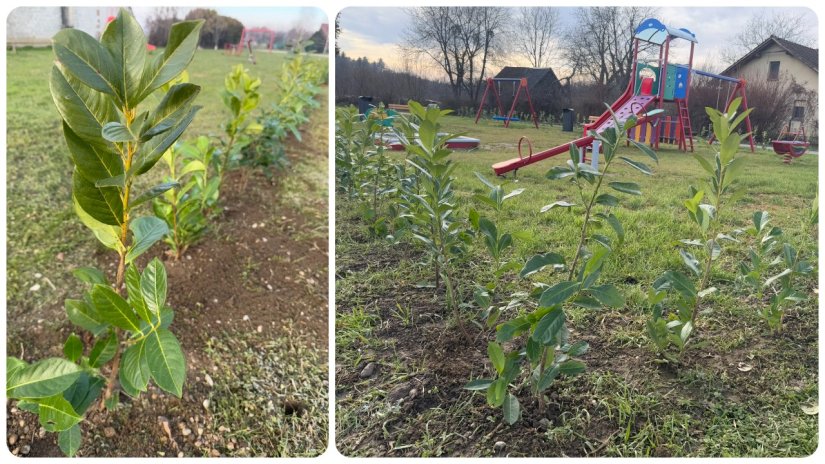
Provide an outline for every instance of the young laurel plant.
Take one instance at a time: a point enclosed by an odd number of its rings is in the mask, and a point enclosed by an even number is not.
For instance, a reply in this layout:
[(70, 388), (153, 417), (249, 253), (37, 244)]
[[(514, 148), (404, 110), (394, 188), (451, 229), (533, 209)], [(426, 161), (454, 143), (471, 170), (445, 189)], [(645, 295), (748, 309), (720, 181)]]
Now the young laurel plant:
[[(162, 157), (168, 168), (167, 181), (181, 185), (176, 189), (171, 189), (153, 200), (153, 210), (156, 216), (162, 218), (171, 232), (163, 240), (168, 244), (175, 259), (179, 259), (189, 246), (202, 237), (207, 228), (207, 220), (202, 208), (204, 200), (203, 196), (208, 190), (194, 188), (204, 184), (200, 181), (205, 174), (206, 166), (202, 160), (197, 158), (185, 158), (182, 166), (179, 161), (180, 149), (171, 146)], [(203, 141), (208, 145), (207, 137), (202, 137)]]
[[(716, 287), (709, 286), (714, 263), (721, 257), (723, 240), (735, 241), (730, 235), (718, 232), (720, 210), (727, 200), (733, 201), (737, 196), (743, 194), (745, 190), (737, 189), (736, 178), (743, 168), (745, 158), (736, 157), (740, 142), (748, 135), (738, 135), (736, 128), (752, 109), (736, 114), (741, 99), (735, 99), (726, 114), (712, 108), (705, 108), (712, 122), (714, 134), (719, 143), (719, 149), (710, 163), (699, 155), (693, 155), (707, 175), (707, 190), (698, 190), (691, 185), (689, 192), (690, 197), (684, 203), (689, 217), (697, 225), (702, 239), (679, 240), (684, 247), (679, 250), (682, 260), (696, 281), (679, 271), (669, 270), (656, 280), (648, 294), (648, 301), (652, 308), (652, 317), (647, 323), (648, 335), (659, 350), (668, 358), (674, 359), (667, 349), (672, 345), (682, 352), (695, 328), (702, 299), (717, 291)], [(670, 312), (665, 312), (667, 308), (672, 308)]]
[(495, 184), (476, 171), (476, 176), (489, 190), (487, 195), (477, 194), (473, 196), (475, 200), (492, 208), (494, 218), (483, 216), (475, 209), (471, 209), (469, 213), (469, 221), (476, 233), (481, 237), (486, 249), (493, 261), (494, 281), (483, 285), (476, 284), (474, 292), (474, 301), (481, 310), (481, 318), (486, 321), (488, 327), (495, 326), (502, 309), (493, 304), (498, 287), (498, 281), (503, 274), (510, 270), (519, 270), (522, 266), (520, 260), (505, 261), (507, 250), (513, 246), (513, 237), (524, 238), (529, 236), (528, 232), (522, 231), (512, 233), (500, 231), (496, 224), (506, 201), (519, 195), (524, 192), (524, 188), (514, 189), (509, 193), (505, 193), (504, 184)]
[(222, 142), (222, 149), (221, 160), (218, 166), (218, 178), (222, 179), (228, 167), (241, 158), (241, 152), (252, 140), (251, 135), (261, 133), (262, 125), (257, 122), (248, 120), (251, 114), (258, 106), (260, 101), (260, 95), (258, 91), (262, 81), (258, 78), (252, 78), (242, 64), (237, 64), (225, 78), (225, 88), (221, 95), (225, 106), (230, 110), (230, 117), (224, 125), (225, 138)]
[[(587, 342), (570, 343), (564, 308), (571, 305), (595, 310), (603, 306), (618, 307), (624, 306), (624, 296), (611, 284), (596, 285), (613, 247), (621, 244), (625, 236), (623, 227), (611, 210), (619, 204), (619, 198), (601, 191), (604, 179), (617, 158), (647, 175), (653, 174), (651, 169), (643, 163), (617, 155), (618, 148), (624, 144), (627, 130), (637, 123), (635, 117), (625, 122), (615, 121), (616, 125), (599, 134), (593, 134), (603, 145), (604, 163), (601, 170), (583, 162), (577, 147), (570, 145), (570, 159), (565, 166), (553, 167), (546, 176), (551, 179), (568, 179), (578, 190), (581, 206), (563, 200), (541, 208), (543, 212), (558, 208), (578, 208), (583, 216), (578, 242), (569, 265), (561, 254), (550, 252), (531, 257), (520, 272), (521, 277), (530, 276), (549, 266), (562, 272), (566, 279), (553, 285), (539, 284), (534, 294), (539, 299), (536, 309), (497, 326), (496, 340), (488, 344), (488, 355), (497, 375), (493, 379), (475, 379), (464, 387), (473, 390), (486, 390), (488, 403), (494, 407), (502, 407), (505, 421), (511, 425), (520, 419), (521, 409), (518, 397), (509, 391), (511, 384), (518, 379), (523, 365), (532, 391), (542, 409), (545, 403), (544, 393), (560, 375), (573, 376), (585, 371), (584, 363), (574, 358), (588, 350)], [(641, 195), (640, 187), (635, 183), (613, 181), (607, 184), (618, 192), (634, 195)], [(591, 228), (607, 223), (615, 232), (616, 242), (604, 235), (591, 233)], [(526, 344), (518, 346), (509, 353), (505, 352), (503, 344), (511, 342), (521, 336), (526, 336)], [(645, 145), (636, 143), (639, 149), (657, 162), (656, 154)], [(518, 384), (513, 391), (517, 392), (522, 388)]]
[[(806, 261), (800, 259), (798, 251), (789, 243), (782, 243), (781, 250), (777, 250), (783, 232), (777, 227), (769, 227), (770, 218), (767, 211), (758, 211), (753, 214), (753, 226), (743, 231), (756, 241), (748, 251), (748, 259), (739, 263), (740, 274), (738, 281), (743, 287), (754, 289), (758, 300), (762, 300), (764, 289), (768, 288), (772, 294), (769, 305), (760, 311), (760, 315), (767, 323), (772, 332), (781, 331), (784, 317), (787, 309), (797, 303), (806, 299), (806, 295), (793, 285), (793, 278), (809, 275), (814, 268)], [(775, 265), (782, 265), (785, 269), (770, 277), (766, 276)]]
[(72, 194), (77, 215), (104, 245), (118, 253), (118, 264), (115, 282), (108, 282), (100, 270), (81, 267), (74, 274), (90, 287), (80, 299), (65, 300), (69, 321), (91, 333), (95, 341), (88, 352), (81, 337), (71, 334), (64, 346), (65, 358), (51, 357), (30, 364), (14, 357), (7, 360), (7, 397), (19, 400), (19, 408), (37, 413), (44, 430), (59, 433), (58, 443), (66, 455), (74, 455), (80, 447), (80, 422), (93, 402), (102, 395), (101, 406), (114, 407), (118, 401), (117, 382), (132, 397), (146, 390), (150, 378), (160, 388), (181, 397), (185, 373), (185, 358), (176, 338), (168, 328), (174, 312), (166, 305), (167, 288), (165, 267), (155, 258), (141, 273), (134, 260), (169, 231), (162, 220), (152, 217), (136, 217), (140, 205), (177, 186), (168, 182), (141, 192), (132, 188), (136, 178), (149, 171), (191, 122), (198, 108), (192, 105), (201, 88), (192, 84), (177, 84), (164, 93), (155, 107), (141, 111), (141, 103), (184, 70), (194, 55), (202, 21), (188, 21), (173, 25), (165, 52), (152, 61), (147, 57), (145, 36), (136, 20), (123, 9), (103, 33), (100, 42), (76, 29), (64, 29), (53, 38), (53, 49), (57, 59), (49, 80), (53, 99), (63, 120), (64, 135), (74, 168), (72, 176)]
[(449, 158), (452, 152), (446, 146), (446, 141), (456, 135), (439, 133), (440, 124), (439, 119), (450, 112), (433, 106), (426, 108), (414, 101), (410, 101), (408, 105), (414, 121), (408, 121), (399, 135), (408, 153), (407, 161), (418, 173), (418, 194), (411, 196), (408, 201), (416, 202), (409, 210), (413, 231), (412, 235), (425, 246), (435, 274), (436, 289), (442, 279), (444, 283), (447, 309), (453, 311), (457, 323), (464, 332), (454, 275), (454, 260), (464, 254), (465, 246), (469, 238), (456, 216), (456, 200), (452, 186), (454, 178), (452, 174), (456, 166)]

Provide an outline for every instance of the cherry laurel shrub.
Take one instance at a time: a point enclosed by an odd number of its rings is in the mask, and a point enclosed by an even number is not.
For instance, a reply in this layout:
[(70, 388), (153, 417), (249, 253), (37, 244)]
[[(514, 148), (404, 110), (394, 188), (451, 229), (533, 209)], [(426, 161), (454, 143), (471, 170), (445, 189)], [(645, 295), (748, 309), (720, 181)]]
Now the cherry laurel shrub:
[[(180, 75), (193, 59), (203, 21), (183, 21), (171, 27), (167, 48), (154, 59), (147, 54), (147, 42), (141, 27), (131, 14), (122, 9), (115, 20), (110, 22), (99, 41), (76, 29), (64, 29), (54, 36), (53, 49), (57, 60), (50, 77), (51, 94), (63, 122), (64, 136), (73, 165), (72, 194), (76, 213), (102, 244), (118, 253), (116, 281), (110, 283), (98, 269), (82, 268), (73, 272), (88, 288), (79, 299), (66, 299), (65, 306), (69, 320), (92, 336), (70, 335), (64, 344), (64, 357), (53, 357), (30, 363), (13, 357), (7, 359), (7, 397), (17, 399), (19, 408), (37, 413), (41, 424), (48, 432), (58, 432), (58, 443), (64, 454), (73, 455), (80, 449), (81, 435), (80, 423), (92, 404), (100, 398), (101, 407), (115, 408), (119, 397), (116, 384), (131, 397), (146, 391), (150, 378), (159, 388), (181, 397), (185, 375), (185, 358), (178, 341), (169, 329), (174, 313), (167, 305), (167, 285), (165, 268), (158, 259), (152, 260), (141, 273), (134, 260), (169, 231), (164, 222), (156, 217), (138, 217), (139, 206), (179, 185), (171, 181), (138, 192), (134, 186), (135, 179), (149, 171), (190, 124), (199, 108), (192, 105), (201, 87), (187, 83), (177, 84), (164, 91), (160, 88)], [(95, 341), (89, 348), (84, 338)]]
[[(613, 209), (621, 203), (618, 197), (601, 189), (605, 184), (616, 192), (632, 195), (642, 195), (638, 184), (616, 180), (604, 182), (615, 161), (620, 160), (646, 175), (652, 175), (652, 170), (643, 163), (624, 156), (617, 156), (618, 149), (625, 143), (627, 130), (637, 124), (636, 116), (621, 122), (614, 116), (614, 125), (599, 134), (590, 133), (602, 143), (604, 161), (601, 170), (585, 162), (575, 145), (570, 146), (570, 158), (565, 165), (552, 168), (545, 176), (550, 179), (566, 179), (576, 187), (580, 202), (557, 201), (542, 208), (542, 213), (558, 209), (573, 209), (583, 216), (578, 243), (569, 263), (560, 253), (550, 252), (535, 255), (527, 261), (520, 273), (523, 278), (533, 275), (548, 267), (562, 275), (562, 280), (552, 285), (541, 283), (534, 286), (532, 296), (538, 299), (536, 306), (508, 321), (497, 325), (495, 340), (488, 343), (487, 353), (494, 370), (494, 377), (471, 380), (465, 387), (470, 390), (485, 390), (489, 406), (502, 408), (505, 422), (512, 425), (521, 418), (521, 406), (517, 395), (525, 384), (529, 384), (529, 391), (535, 397), (540, 408), (544, 408), (546, 391), (559, 376), (575, 376), (585, 370), (586, 364), (575, 358), (588, 350), (588, 344), (582, 341), (571, 343), (566, 325), (565, 307), (574, 306), (592, 309), (623, 306), (625, 301), (618, 289), (610, 284), (596, 285), (613, 249), (624, 242), (625, 232)], [(648, 147), (634, 141), (634, 145), (656, 162), (656, 154)], [(616, 239), (591, 231), (607, 225), (613, 232)], [(507, 344), (514, 348), (506, 352)]]
[(719, 215), (721, 210), (745, 192), (735, 181), (745, 165), (745, 158), (736, 156), (740, 143), (748, 134), (740, 135), (735, 129), (753, 109), (749, 109), (737, 114), (741, 99), (733, 100), (726, 114), (712, 108), (705, 108), (711, 120), (714, 134), (719, 143), (718, 148), (711, 162), (694, 153), (696, 160), (705, 172), (706, 185), (700, 190), (693, 186), (689, 187), (689, 198), (683, 202), (688, 216), (696, 224), (701, 238), (681, 239), (679, 253), (689, 274), (676, 270), (668, 270), (654, 282), (653, 287), (648, 293), (648, 300), (652, 309), (650, 318), (647, 323), (647, 333), (654, 344), (665, 357), (675, 360), (675, 354), (669, 349), (673, 346), (680, 355), (695, 330), (702, 302), (719, 289), (711, 285), (712, 273), (723, 251), (722, 243), (738, 241), (732, 236), (719, 231)]

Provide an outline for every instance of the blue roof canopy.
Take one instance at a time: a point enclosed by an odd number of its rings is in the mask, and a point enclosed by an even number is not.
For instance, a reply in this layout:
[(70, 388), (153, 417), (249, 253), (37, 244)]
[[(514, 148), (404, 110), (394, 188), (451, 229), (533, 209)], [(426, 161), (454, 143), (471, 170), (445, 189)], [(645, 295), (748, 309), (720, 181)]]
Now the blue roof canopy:
[(635, 31), (634, 36), (635, 38), (660, 45), (664, 43), (668, 36), (676, 38), (680, 38), (694, 43), (698, 42), (694, 34), (687, 29), (683, 28), (679, 29), (672, 28), (665, 25), (655, 18), (648, 18), (641, 22)]

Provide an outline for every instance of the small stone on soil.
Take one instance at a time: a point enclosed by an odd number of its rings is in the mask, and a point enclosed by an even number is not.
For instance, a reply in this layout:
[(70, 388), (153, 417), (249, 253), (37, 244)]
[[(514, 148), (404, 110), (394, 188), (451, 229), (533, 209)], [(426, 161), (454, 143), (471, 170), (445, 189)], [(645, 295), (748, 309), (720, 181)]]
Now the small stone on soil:
[(30, 445), (25, 445), (21, 448), (20, 452), (24, 455), (28, 455), (30, 453), (31, 449)]
[(210, 401), (207, 399), (206, 398), (203, 402), (203, 405), (204, 409), (209, 409)]
[(107, 427), (105, 428), (104, 429), (104, 434), (107, 438), (111, 438), (115, 436), (116, 432), (114, 428), (112, 427)]
[(377, 365), (373, 362), (369, 362), (360, 373), (359, 376), (361, 379), (368, 378), (374, 375), (376, 371), (377, 367)]
[(502, 441), (497, 441), (494, 445), (494, 447), (495, 451), (499, 452), (505, 449), (506, 447), (506, 443)]
[(212, 449), (210, 452), (210, 455), (213, 457), (220, 457), (221, 455), (221, 453), (217, 450), (216, 449)]
[(249, 321), (250, 319), (251, 318), (247, 315), (244, 315), (243, 317), (243, 321)]
[(257, 328), (257, 332), (260, 333), (262, 333), (263, 329), (263, 326), (261, 325), (260, 324)]
[(35, 285), (31, 286), (29, 290), (32, 292), (36, 292), (39, 291), (41, 287), (40, 284), (33, 284)]
[(187, 436), (191, 435), (192, 431), (191, 429), (187, 428), (183, 428), (181, 433), (182, 433), (183, 436)]
[(12, 446), (17, 442), (18, 436), (15, 434), (13, 434), (8, 437), (8, 443), (11, 447)]
[(214, 385), (214, 383), (211, 377), (207, 374), (205, 374), (205, 378), (204, 376), (206, 382), (209, 387), (213, 387)]

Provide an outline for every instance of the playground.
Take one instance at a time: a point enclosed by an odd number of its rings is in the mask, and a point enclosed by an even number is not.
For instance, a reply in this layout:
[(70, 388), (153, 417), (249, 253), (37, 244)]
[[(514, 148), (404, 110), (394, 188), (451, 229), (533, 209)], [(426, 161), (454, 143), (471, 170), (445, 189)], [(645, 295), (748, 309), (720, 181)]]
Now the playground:
[[(656, 149), (658, 164), (646, 159), (654, 174), (648, 176), (626, 163), (614, 169), (608, 178), (637, 183), (643, 195), (622, 197), (622, 206), (614, 210), (624, 226), (625, 242), (615, 248), (599, 279), (617, 287), (626, 300), (620, 307), (565, 309), (571, 339), (587, 342), (590, 348), (579, 358), (588, 367), (580, 375), (556, 380), (547, 392), (544, 408), (527, 401), (528, 382), (512, 382), (523, 393), (520, 420), (509, 426), (481, 392), (466, 389), (469, 381), (489, 376), (488, 342), (496, 340), (495, 326), (486, 326), (474, 295), (479, 283), (498, 282), (495, 295), (505, 295), (499, 324), (521, 314), (521, 302), (504, 307), (510, 294), (516, 302), (530, 299), (531, 283), (516, 275), (527, 256), (571, 249), (579, 239), (582, 217), (563, 204), (580, 203), (579, 192), (571, 183), (547, 178), (549, 171), (569, 164), (571, 143), (592, 163), (594, 135), (614, 123), (609, 111), (570, 132), (560, 126), (510, 119), (506, 107), (494, 118), (445, 116), (438, 131), (481, 139), (479, 148), (450, 153), (457, 222), (476, 211), (491, 215), (499, 231), (515, 231), (511, 253), (519, 262), (516, 272), (497, 273), (484, 246), (472, 241), (453, 274), (468, 335), (463, 335), (432, 280), (432, 270), (422, 265), (425, 249), (416, 242), (377, 239), (354, 201), (340, 194), (336, 198), (336, 446), (345, 456), (535, 456), (752, 456), (808, 456), (818, 447), (818, 292), (815, 272), (799, 282), (810, 297), (789, 309), (782, 333), (768, 332), (757, 310), (769, 300), (737, 289), (737, 262), (748, 253), (744, 242), (726, 245), (713, 279), (720, 292), (702, 305), (700, 329), (677, 363), (658, 358), (644, 329), (650, 314), (646, 292), (663, 270), (685, 267), (675, 249), (680, 240), (690, 237), (695, 225), (685, 222), (683, 206), (690, 185), (700, 186), (705, 172), (694, 156), (711, 162), (718, 148), (682, 117), (680, 99), (689, 98), (690, 63), (675, 68), (674, 79), (660, 82), (633, 66), (637, 79), (611, 107), (622, 122), (634, 114), (639, 125), (630, 128), (631, 136)], [(811, 216), (816, 203), (818, 156), (810, 152), (786, 165), (771, 144), (752, 144), (746, 136), (738, 150), (746, 165), (737, 181), (745, 193), (718, 214), (722, 231), (748, 228), (752, 211), (768, 211), (773, 225), (816, 267), (817, 227)], [(476, 174), (503, 185), (505, 194), (524, 189), (493, 213), (477, 200), (489, 192)], [(690, 32), (663, 27), (663, 36), (644, 36), (665, 48), (670, 39), (690, 41)], [(665, 51), (649, 71), (670, 77)], [(640, 159), (637, 148), (622, 147), (617, 155)], [(389, 160), (404, 164), (405, 152), (386, 152)], [(655, 110), (670, 103), (670, 119)]]

